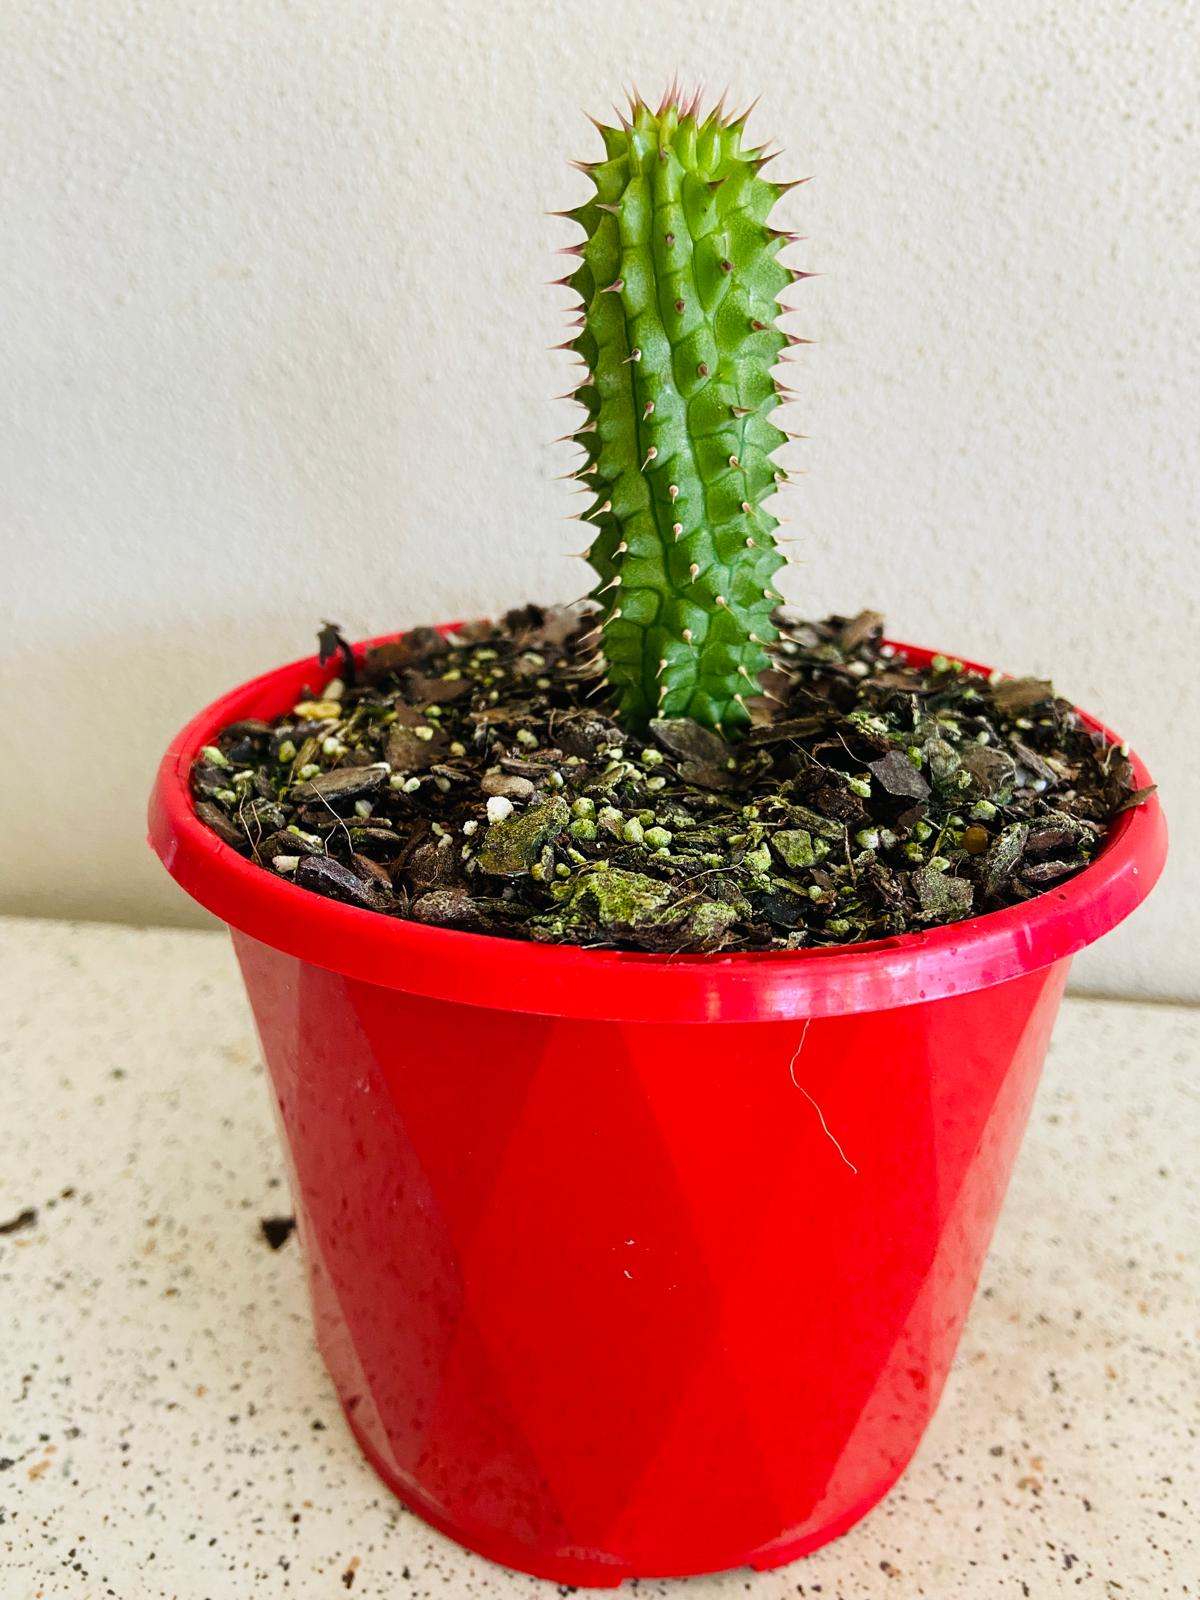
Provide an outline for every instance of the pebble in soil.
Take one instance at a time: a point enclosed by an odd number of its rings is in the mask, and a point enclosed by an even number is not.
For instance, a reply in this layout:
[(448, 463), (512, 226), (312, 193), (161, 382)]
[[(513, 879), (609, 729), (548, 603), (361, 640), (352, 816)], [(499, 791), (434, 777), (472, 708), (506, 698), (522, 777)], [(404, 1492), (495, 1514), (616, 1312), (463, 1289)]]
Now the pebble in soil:
[(590, 618), (579, 610), (529, 608), (446, 635), (424, 627), (368, 651), (361, 667), (330, 625), (321, 632), (323, 656), (341, 655), (342, 677), (311, 687), (283, 717), (233, 724), (200, 754), (192, 774), (197, 813), (228, 845), (302, 888), (376, 913), (483, 933), (538, 941), (661, 952), (793, 949), (885, 938), (1013, 905), (1059, 885), (1093, 860), (1114, 817), (1142, 800), (1124, 751), (1092, 732), (1043, 679), (984, 677), (942, 656), (919, 668), (883, 644), (877, 613), (813, 622), (784, 607), (748, 735), (734, 745), (689, 720), (653, 721), (641, 736), (621, 729), (606, 713)]

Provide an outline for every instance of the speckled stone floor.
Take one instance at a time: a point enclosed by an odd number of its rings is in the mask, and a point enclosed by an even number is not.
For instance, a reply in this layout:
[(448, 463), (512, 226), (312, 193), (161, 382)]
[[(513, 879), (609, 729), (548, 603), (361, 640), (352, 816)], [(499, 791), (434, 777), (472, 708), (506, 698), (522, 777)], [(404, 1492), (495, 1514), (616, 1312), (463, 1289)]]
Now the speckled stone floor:
[[(466, 1554), (394, 1502), (356, 1452), (312, 1344), (296, 1239), (270, 1249), (259, 1222), (290, 1209), (252, 1027), (224, 936), (0, 921), (4, 976), (0, 1038), (0, 1595), (13, 1600), (252, 1600), (256, 1597), (501, 1597), (567, 1593)], [(941, 1410), (899, 1488), (847, 1537), (779, 1572), (630, 1586), (640, 1597), (856, 1600), (1004, 1600), (1008, 1596), (1200, 1596), (1200, 1366), (1196, 1345), (1200, 1227), (1200, 1010), (1077, 1001), (1066, 1003), (1012, 1189)]]

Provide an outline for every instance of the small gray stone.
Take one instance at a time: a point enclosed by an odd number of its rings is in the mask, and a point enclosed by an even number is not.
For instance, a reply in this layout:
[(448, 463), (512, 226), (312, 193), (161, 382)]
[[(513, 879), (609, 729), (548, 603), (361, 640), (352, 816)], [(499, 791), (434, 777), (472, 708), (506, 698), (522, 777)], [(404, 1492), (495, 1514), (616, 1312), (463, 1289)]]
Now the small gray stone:
[(1004, 830), (988, 854), (985, 871), (985, 887), (988, 894), (993, 895), (999, 892), (1013, 875), (1023, 856), (1030, 828), (1027, 823), (1015, 823)]
[(296, 783), (291, 787), (288, 797), (297, 803), (350, 801), (365, 797), (379, 790), (386, 782), (388, 775), (383, 768), (375, 766), (340, 767), (330, 772), (318, 774), (310, 780)]
[(899, 751), (893, 750), (869, 764), (869, 769), (884, 790), (892, 795), (924, 800), (928, 798), (930, 793), (929, 783), (908, 757)]
[(481, 782), (481, 788), (484, 794), (522, 801), (530, 799), (535, 791), (534, 785), (529, 778), (501, 772), (485, 774)]
[(242, 831), (218, 805), (210, 801), (197, 801), (195, 809), (198, 817), (227, 844), (240, 848), (245, 844), (245, 836)]
[(373, 880), (365, 880), (341, 863), (327, 856), (311, 855), (301, 860), (295, 874), (295, 883), (330, 898), (363, 908), (379, 910), (386, 909), (393, 899), (391, 893)]

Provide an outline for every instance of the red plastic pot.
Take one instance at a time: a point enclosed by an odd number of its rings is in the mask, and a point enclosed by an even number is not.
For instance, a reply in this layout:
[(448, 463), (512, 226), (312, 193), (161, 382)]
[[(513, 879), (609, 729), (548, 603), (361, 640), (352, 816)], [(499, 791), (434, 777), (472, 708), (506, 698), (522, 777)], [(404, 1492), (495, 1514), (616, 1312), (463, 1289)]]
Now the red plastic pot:
[(499, 940), (393, 920), (316, 897), (241, 858), (195, 818), (187, 780), (194, 754), (233, 719), (278, 714), (331, 675), (307, 659), (250, 682), (211, 705), (174, 740), (161, 766), (150, 810), (150, 841), (177, 882), (230, 925), (278, 1100), (320, 1346), (356, 1438), (389, 1487), (430, 1522), (482, 1554), (543, 1577), (586, 1586), (790, 1561), (846, 1530), (892, 1486), (910, 1458), (939, 1399), (1023, 1132), (1072, 955), (1127, 915), (1149, 893), (1165, 858), (1165, 824), (1156, 798), (1119, 818), (1098, 860), (1061, 888), (1017, 907), (921, 934), (828, 952), (664, 958)]

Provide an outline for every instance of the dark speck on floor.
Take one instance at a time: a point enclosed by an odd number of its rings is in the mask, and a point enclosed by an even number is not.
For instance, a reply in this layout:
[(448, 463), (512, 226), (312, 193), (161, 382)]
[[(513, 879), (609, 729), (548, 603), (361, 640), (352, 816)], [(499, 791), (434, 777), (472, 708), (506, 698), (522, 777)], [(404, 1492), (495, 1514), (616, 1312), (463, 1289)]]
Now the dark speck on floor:
[(296, 1223), (294, 1216), (265, 1218), (260, 1221), (261, 1232), (271, 1250), (278, 1250), (285, 1244), (295, 1229)]
[(14, 1217), (0, 1224), (0, 1235), (10, 1235), (33, 1227), (37, 1224), (38, 1214), (36, 1208), (28, 1207), (21, 1211)]

